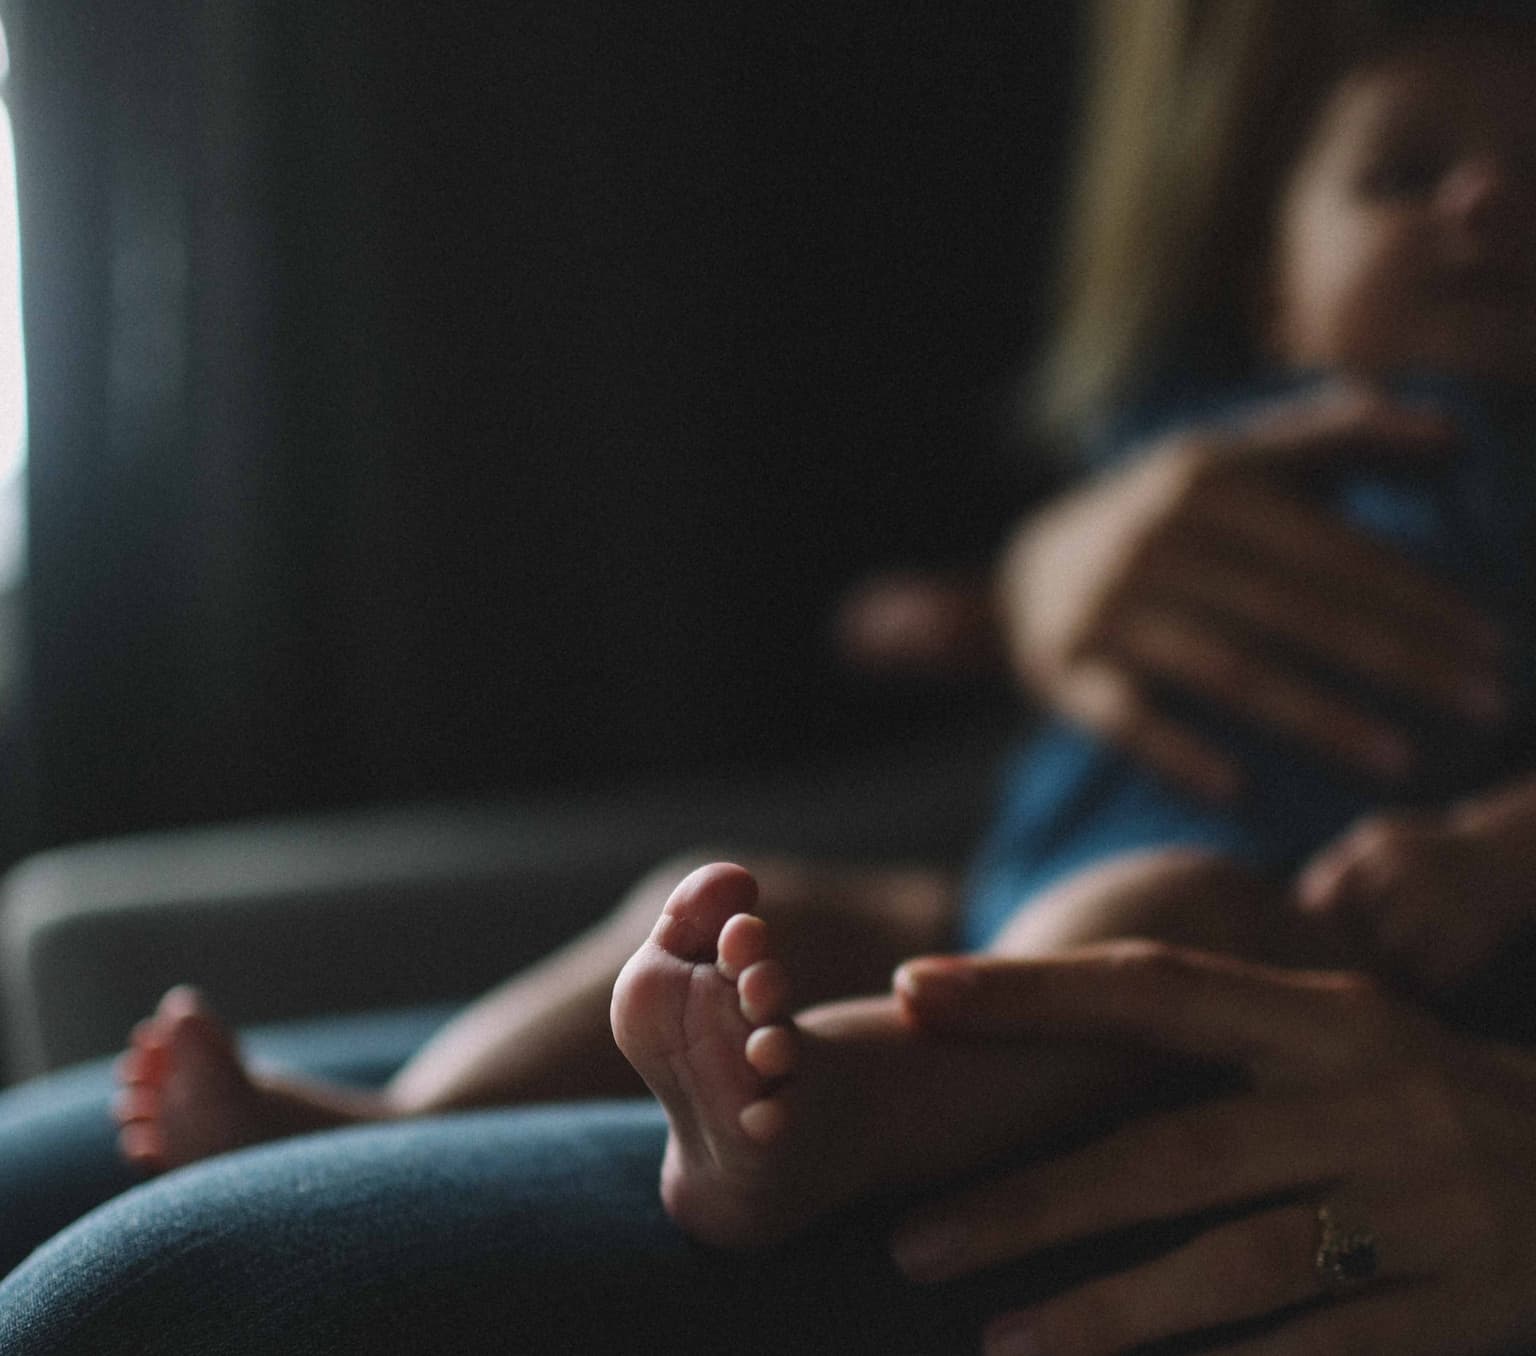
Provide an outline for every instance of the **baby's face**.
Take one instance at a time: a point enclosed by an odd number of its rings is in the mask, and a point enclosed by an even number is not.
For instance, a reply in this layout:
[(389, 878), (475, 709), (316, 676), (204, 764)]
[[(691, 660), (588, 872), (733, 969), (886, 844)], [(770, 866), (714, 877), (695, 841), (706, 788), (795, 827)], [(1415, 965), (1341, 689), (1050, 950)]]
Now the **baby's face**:
[(1367, 376), (1426, 371), (1517, 381), (1536, 382), (1536, 48), (1467, 36), (1445, 44), (1412, 46), (1346, 77), (1327, 102), (1281, 196), (1265, 327), (1270, 352), (1289, 367), (1338, 369)]

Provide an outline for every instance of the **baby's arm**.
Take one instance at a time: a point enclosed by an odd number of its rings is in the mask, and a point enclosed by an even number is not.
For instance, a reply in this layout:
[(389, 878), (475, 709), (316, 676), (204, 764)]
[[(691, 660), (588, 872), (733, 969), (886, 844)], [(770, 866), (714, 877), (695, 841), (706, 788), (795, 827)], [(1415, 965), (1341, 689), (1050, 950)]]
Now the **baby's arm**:
[(1297, 878), (1296, 893), (1300, 912), (1332, 923), (1364, 948), (1374, 969), (1428, 994), (1447, 994), (1472, 977), (1524, 926), (1536, 921), (1536, 775), (1529, 775), (1442, 810), (1379, 814), (1363, 818), (1338, 840), (1323, 849)]

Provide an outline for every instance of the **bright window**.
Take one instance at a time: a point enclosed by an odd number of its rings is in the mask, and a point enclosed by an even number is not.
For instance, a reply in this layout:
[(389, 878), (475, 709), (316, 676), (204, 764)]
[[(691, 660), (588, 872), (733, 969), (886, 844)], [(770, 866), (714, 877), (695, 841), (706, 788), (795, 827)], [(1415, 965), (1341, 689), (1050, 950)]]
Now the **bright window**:
[(10, 590), (25, 577), (26, 506), (25, 469), (27, 446), (27, 419), (21, 301), (21, 273), (14, 142), (10, 114), (5, 99), (9, 91), (9, 56), (3, 30), (0, 26), (0, 590)]

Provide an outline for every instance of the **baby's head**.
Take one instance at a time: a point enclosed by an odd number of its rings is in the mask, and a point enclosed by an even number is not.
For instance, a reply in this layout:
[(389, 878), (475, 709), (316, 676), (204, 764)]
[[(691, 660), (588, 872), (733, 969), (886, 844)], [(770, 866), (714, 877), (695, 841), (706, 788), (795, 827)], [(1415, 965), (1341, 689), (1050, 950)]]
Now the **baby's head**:
[(1275, 199), (1274, 230), (1256, 322), (1261, 350), (1284, 367), (1332, 369), (1369, 377), (1431, 372), (1505, 381), (1536, 381), (1536, 51), (1529, 30), (1456, 22), (1434, 25), (1348, 71), (1325, 98)]
[(1060, 427), (1080, 429), (1171, 369), (1233, 379), (1272, 366), (1332, 369), (1367, 376), (1444, 373), (1508, 381), (1536, 381), (1536, 5), (1483, 0), (1106, 0), (1074, 229), (1069, 239), (1063, 321), (1046, 376), (1047, 415)]

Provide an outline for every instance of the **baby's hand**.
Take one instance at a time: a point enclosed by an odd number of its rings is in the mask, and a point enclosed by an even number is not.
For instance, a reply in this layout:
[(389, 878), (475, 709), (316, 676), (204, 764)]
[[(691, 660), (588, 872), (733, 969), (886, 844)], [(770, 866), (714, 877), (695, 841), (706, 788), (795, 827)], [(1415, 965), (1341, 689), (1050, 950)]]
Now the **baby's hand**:
[(1383, 814), (1363, 819), (1314, 858), (1298, 877), (1295, 896), (1302, 911), (1332, 917), (1345, 936), (1361, 946), (1384, 975), (1431, 994), (1448, 992), (1476, 973), (1522, 924), (1536, 917), (1536, 783), (1524, 783), (1444, 811)]
[(1001, 636), (987, 581), (981, 576), (929, 573), (914, 570), (879, 574), (862, 581), (843, 598), (834, 621), (834, 639), (841, 655), (856, 667), (880, 674), (903, 674), (955, 678), (998, 675), (1005, 671)]

